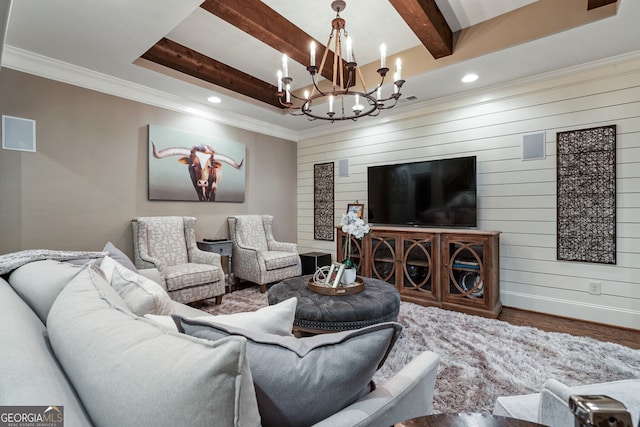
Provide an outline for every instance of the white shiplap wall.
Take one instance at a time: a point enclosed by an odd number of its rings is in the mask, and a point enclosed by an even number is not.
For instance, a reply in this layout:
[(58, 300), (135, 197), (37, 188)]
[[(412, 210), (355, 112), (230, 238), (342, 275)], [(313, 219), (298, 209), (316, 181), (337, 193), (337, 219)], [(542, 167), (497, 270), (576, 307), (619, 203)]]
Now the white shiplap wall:
[[(501, 298), (503, 305), (640, 329), (640, 59), (635, 57), (509, 85), (427, 105), (398, 108), (399, 114), (385, 123), (363, 124), (367, 117), (350, 126), (341, 124), (335, 127), (336, 133), (303, 137), (298, 145), (298, 241), (300, 252), (313, 251), (331, 252), (335, 259), (335, 243), (313, 240), (313, 164), (335, 161), (335, 221), (337, 225), (348, 203), (358, 200), (367, 204), (366, 166), (383, 164), (477, 155), (479, 230), (502, 230), (500, 253)], [(556, 261), (556, 132), (594, 127), (617, 124), (617, 265), (609, 265)], [(521, 161), (521, 139), (523, 134), (538, 131), (546, 133), (546, 158), (542, 160)], [(338, 159), (348, 158), (350, 165), (350, 177), (338, 177)], [(601, 282), (601, 295), (589, 295), (588, 286), (591, 281)]]

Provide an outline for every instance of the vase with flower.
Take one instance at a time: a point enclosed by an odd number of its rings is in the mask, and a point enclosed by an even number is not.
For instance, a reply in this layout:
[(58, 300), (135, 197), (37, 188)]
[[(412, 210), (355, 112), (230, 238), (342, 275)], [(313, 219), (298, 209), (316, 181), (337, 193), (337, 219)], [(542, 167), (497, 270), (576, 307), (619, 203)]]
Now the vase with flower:
[(346, 266), (341, 281), (342, 284), (349, 284), (355, 282), (357, 266), (352, 259), (352, 238), (360, 240), (367, 234), (370, 232), (370, 228), (355, 212), (351, 211), (342, 215), (341, 224), (342, 230), (346, 235), (346, 241), (344, 247), (343, 261), (341, 262)]

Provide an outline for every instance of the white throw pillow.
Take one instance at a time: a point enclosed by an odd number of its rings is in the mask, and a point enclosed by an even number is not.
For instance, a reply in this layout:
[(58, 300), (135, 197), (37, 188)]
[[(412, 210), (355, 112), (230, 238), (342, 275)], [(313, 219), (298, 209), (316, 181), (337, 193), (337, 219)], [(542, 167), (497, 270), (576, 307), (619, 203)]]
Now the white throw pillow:
[(146, 314), (167, 315), (171, 313), (172, 309), (171, 300), (167, 293), (160, 285), (149, 279), (126, 268), (110, 257), (105, 257), (100, 267), (104, 273), (107, 280), (125, 302), (131, 311), (137, 315), (142, 316)]
[[(174, 314), (174, 317), (187, 320), (196, 320), (213, 324), (222, 324), (248, 330), (283, 336), (292, 336), (293, 321), (294, 321), (297, 303), (297, 298), (293, 297), (277, 304), (262, 308), (253, 312), (244, 312), (225, 315), (205, 316), (194, 317), (188, 318)], [(172, 330), (177, 330), (175, 322), (168, 316), (145, 315), (145, 317), (158, 323)]]

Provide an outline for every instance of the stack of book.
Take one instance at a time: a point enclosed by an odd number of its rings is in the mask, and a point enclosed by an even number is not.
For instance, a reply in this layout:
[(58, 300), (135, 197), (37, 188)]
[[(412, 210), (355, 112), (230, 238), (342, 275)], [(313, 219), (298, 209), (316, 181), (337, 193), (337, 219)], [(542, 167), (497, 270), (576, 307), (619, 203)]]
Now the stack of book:
[(473, 270), (480, 270), (479, 262), (475, 261), (461, 260), (454, 260), (453, 267), (453, 268), (457, 268)]

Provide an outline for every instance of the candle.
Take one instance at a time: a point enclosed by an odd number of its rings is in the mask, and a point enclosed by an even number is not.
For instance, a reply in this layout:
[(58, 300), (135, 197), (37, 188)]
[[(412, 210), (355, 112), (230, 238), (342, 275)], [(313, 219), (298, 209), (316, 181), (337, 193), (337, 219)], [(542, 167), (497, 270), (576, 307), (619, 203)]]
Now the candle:
[(312, 41), (310, 45), (310, 66), (315, 66), (316, 49), (316, 45), (314, 41)]
[(278, 92), (282, 92), (282, 71), (280, 70), (278, 70), (277, 75), (277, 82)]
[(353, 110), (358, 110), (360, 109), (359, 102), (359, 94), (356, 94), (355, 97), (354, 103)]
[(379, 101), (380, 101), (382, 97), (381, 94), (381, 87), (378, 87), (376, 94), (378, 102)]
[(381, 44), (380, 48), (380, 52), (381, 68), (386, 68), (386, 46), (385, 44)]
[(401, 80), (402, 72), (402, 67), (401, 60), (402, 59), (398, 58), (396, 60), (396, 71), (397, 77), (396, 75), (395, 81)]
[(304, 92), (304, 98), (307, 99), (309, 98), (309, 92), (310, 91), (306, 90)]
[(282, 58), (283, 76), (286, 77), (288, 77), (289, 76), (288, 71), (288, 59), (286, 53)]
[(329, 98), (329, 112), (333, 112), (334, 97), (332, 94)]
[(351, 37), (347, 37), (346, 44), (347, 42), (347, 62), (353, 62), (352, 55), (353, 52), (352, 47), (352, 41)]
[(286, 103), (290, 103), (291, 98), (290, 97), (290, 84), (287, 84), (286, 87)]

